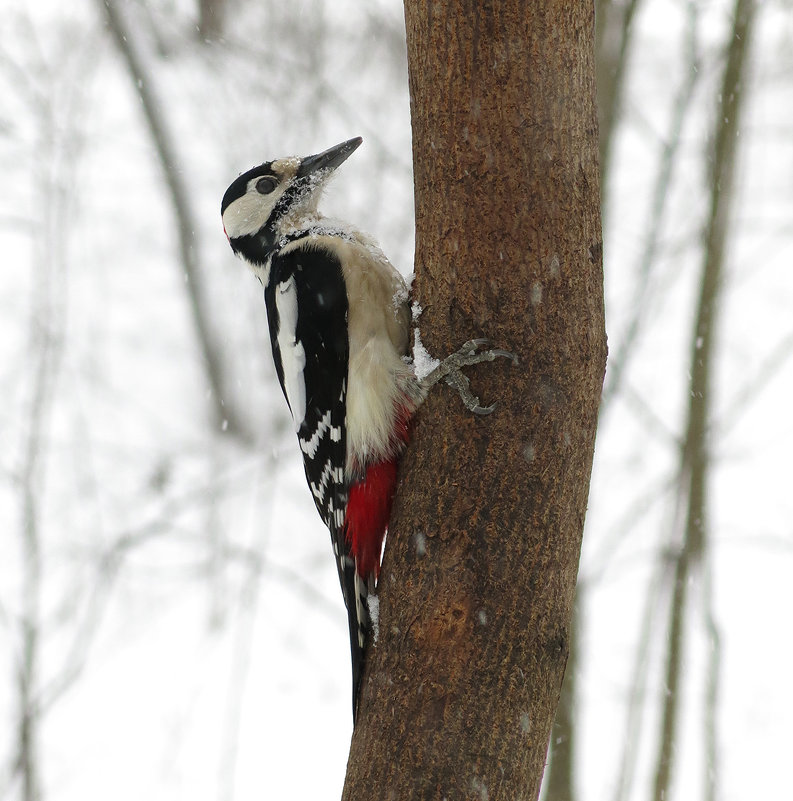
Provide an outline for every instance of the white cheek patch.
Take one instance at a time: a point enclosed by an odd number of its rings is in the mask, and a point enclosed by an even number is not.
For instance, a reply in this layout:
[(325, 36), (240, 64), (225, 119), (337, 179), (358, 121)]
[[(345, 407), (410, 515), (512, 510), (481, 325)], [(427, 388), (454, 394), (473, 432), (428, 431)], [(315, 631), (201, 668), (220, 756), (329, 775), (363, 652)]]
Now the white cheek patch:
[(275, 289), (275, 299), (278, 316), (278, 329), (277, 340), (282, 364), (284, 388), (297, 432), (305, 418), (306, 404), (306, 393), (304, 371), (306, 360), (305, 350), (302, 343), (296, 337), (298, 314), (297, 292), (294, 277), (292, 276), (287, 280), (278, 284)]
[(283, 191), (279, 189), (268, 195), (262, 195), (253, 188), (249, 188), (246, 194), (232, 202), (226, 209), (222, 216), (224, 228), (229, 238), (233, 239), (256, 233), (264, 227)]

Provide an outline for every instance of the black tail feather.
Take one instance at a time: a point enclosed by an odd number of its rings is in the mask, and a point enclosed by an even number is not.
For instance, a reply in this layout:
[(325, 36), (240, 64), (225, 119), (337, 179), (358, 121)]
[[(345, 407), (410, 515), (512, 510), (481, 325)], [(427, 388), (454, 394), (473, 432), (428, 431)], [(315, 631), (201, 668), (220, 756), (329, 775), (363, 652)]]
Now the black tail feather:
[(366, 653), (365, 648), (360, 646), (358, 640), (358, 621), (354, 606), (353, 609), (348, 611), (352, 668), (352, 702), (353, 724), (357, 723), (357, 715), (359, 698), (365, 662)]
[(351, 653), (352, 671), (352, 691), (353, 723), (357, 721), (358, 706), (366, 657), (366, 648), (372, 625), (368, 605), (368, 597), (369, 593), (366, 581), (356, 573), (356, 569), (352, 566), (344, 571), (344, 595), (347, 608)]

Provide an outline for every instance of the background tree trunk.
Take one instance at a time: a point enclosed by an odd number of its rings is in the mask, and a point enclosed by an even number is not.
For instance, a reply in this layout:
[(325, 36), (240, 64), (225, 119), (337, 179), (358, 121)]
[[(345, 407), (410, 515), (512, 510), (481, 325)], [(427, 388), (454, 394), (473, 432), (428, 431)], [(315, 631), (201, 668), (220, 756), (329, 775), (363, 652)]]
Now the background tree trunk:
[(471, 337), (485, 335), (520, 355), (517, 368), (500, 361), (469, 371), (483, 400), (500, 404), (492, 417), (476, 418), (463, 410), (456, 395), (444, 387), (434, 390), (417, 419), (413, 443), (406, 456), (381, 578), (380, 641), (371, 649), (343, 798), (489, 798), (536, 798), (567, 656), (570, 620), (605, 360), (596, 112), (594, 94), (593, 7), (587, 2), (452, 1), (441, 8), (427, 0), (406, 0), (406, 10), (417, 212), (416, 297), (425, 310), (419, 323), (429, 351), (443, 356)]
[[(664, 698), (653, 793), (654, 801), (662, 801), (671, 797), (681, 703), (687, 610), (692, 606), (691, 587), (704, 583), (709, 596), (709, 581), (702, 582), (702, 572), (708, 561), (709, 531), (708, 491), (712, 481), (711, 424), (713, 400), (712, 379), (716, 349), (718, 313), (722, 300), (730, 211), (733, 198), (743, 92), (756, 5), (754, 0), (736, 0), (722, 83), (715, 105), (713, 164), (710, 180), (710, 207), (704, 235), (705, 243), (696, 318), (691, 338), (687, 419), (681, 447), (679, 483), (676, 501), (684, 516), (682, 543), (675, 543), (673, 589), (670, 603), (664, 685), (667, 691)], [(706, 713), (705, 742), (709, 763), (705, 772), (705, 799), (715, 798), (717, 777), (714, 711)], [(709, 668), (708, 697), (717, 687), (720, 649), (718, 631), (710, 605), (712, 601), (706, 595), (708, 630), (712, 653)]]
[(633, 32), (632, 24), (641, 3), (637, 0), (616, 3), (611, 0), (596, 0), (596, 62), (598, 113), (600, 137), (599, 142), (601, 189), (605, 196), (617, 122), (621, 115), (621, 105)]
[(214, 40), (222, 35), (223, 25), (225, 10), (225, 4), (224, 0), (198, 0), (199, 12), (198, 35), (202, 41), (209, 41)]

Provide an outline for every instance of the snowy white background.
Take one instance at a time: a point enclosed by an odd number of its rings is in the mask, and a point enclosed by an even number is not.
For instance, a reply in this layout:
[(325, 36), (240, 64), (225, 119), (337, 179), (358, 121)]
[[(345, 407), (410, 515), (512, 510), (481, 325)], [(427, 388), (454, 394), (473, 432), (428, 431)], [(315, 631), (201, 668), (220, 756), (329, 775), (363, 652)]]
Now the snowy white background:
[[(339, 798), (351, 728), (347, 626), (326, 535), (306, 491), (299, 455), (272, 369), (260, 286), (231, 255), (220, 226), (219, 199), (237, 173), (268, 158), (316, 152), (357, 134), (365, 141), (329, 188), (323, 209), (374, 234), (397, 267), (410, 274), (413, 247), (410, 131), (401, 3), (232, 3), (223, 41), (205, 44), (196, 37), (196, 8), (186, 0), (123, 4), (154, 79), (198, 223), (194, 238), (232, 393), (253, 436), (243, 441), (216, 429), (177, 254), (174, 216), (135, 88), (104, 25), (101, 2), (7, 2), (0, 23), (0, 547), (0, 798), (23, 798), (17, 761), (24, 676), (36, 722), (33, 754), (43, 799), (184, 799)], [(793, 319), (793, 7), (769, 0), (760, 7), (748, 81), (715, 390), (712, 580), (723, 651), (717, 722), (722, 799), (789, 798), (793, 659), (789, 619), (793, 601), (793, 500), (790, 468)], [(672, 513), (670, 492), (686, 400), (688, 350), (706, 204), (708, 142), (732, 2), (697, 3), (700, 72), (683, 132), (641, 334), (620, 394), (611, 399), (599, 435), (581, 573), (585, 586), (585, 650), (580, 659), (578, 782), (581, 800), (613, 797), (646, 587), (662, 555)], [(612, 355), (630, 315), (637, 264), (646, 236), (651, 183), (678, 87), (687, 79), (684, 42), (688, 3), (646, 0), (638, 17), (604, 214), (608, 325)], [(686, 800), (701, 794), (703, 676), (709, 645), (701, 617), (691, 615), (685, 660), (686, 683), (675, 797)], [(667, 615), (656, 616), (634, 800), (648, 797), (662, 675), (659, 666)]]

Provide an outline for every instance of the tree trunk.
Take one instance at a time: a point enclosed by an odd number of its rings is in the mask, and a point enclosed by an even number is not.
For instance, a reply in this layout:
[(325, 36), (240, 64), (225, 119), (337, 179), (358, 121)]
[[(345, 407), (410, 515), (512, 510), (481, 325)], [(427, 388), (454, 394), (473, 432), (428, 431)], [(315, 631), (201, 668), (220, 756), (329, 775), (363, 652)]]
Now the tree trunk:
[(353, 741), (343, 799), (536, 799), (567, 656), (570, 620), (605, 360), (596, 112), (594, 99), (593, 8), (588, 2), (496, 0), (490, 2), (405, 0), (406, 9), (417, 210), (416, 297), (424, 309), (420, 322), (424, 342), (434, 354), (445, 355), (470, 337), (485, 336), (519, 354), (518, 367), (501, 360), (468, 370), (484, 403), (499, 402), (491, 417), (476, 417), (464, 411), (457, 396), (445, 386), (436, 388), (420, 411), (405, 459), (380, 581), (380, 639), (371, 648)]

